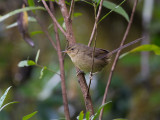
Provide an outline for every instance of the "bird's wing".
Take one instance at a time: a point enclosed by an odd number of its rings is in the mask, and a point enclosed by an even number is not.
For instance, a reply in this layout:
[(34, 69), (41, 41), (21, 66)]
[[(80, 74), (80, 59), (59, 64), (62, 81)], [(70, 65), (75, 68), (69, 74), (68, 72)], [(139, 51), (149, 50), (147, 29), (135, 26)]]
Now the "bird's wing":
[[(98, 59), (102, 59), (103, 57), (104, 56), (110, 52), (108, 51), (103, 49), (97, 48), (95, 48), (94, 55), (94, 57)], [(92, 52), (88, 52), (88, 55), (92, 57)]]

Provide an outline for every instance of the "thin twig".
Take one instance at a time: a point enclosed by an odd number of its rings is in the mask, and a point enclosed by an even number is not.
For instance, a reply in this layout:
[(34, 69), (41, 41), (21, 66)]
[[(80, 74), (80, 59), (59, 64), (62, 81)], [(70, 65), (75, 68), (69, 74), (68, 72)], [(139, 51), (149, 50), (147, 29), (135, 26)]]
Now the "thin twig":
[(40, 26), (42, 30), (45, 34), (47, 38), (48, 38), (52, 45), (55, 49), (56, 51), (57, 49), (57, 47), (54, 42), (48, 31), (44, 25), (38, 17), (33, 13), (33, 15), (37, 21)]
[(95, 21), (94, 25), (90, 38), (88, 45), (89, 46), (90, 46), (93, 40), (97, 27), (97, 23), (99, 19), (100, 15), (102, 9), (103, 3), (104, 0), (101, 0), (98, 11)]
[(76, 43), (74, 42), (76, 42), (75, 39), (73, 32), (72, 25), (72, 21), (70, 17), (69, 18), (69, 14), (65, 3), (65, 0), (59, 0), (59, 4), (58, 4), (60, 7), (61, 12), (64, 19), (65, 24), (66, 28), (66, 34), (67, 32), (66, 37), (67, 41), (68, 39), (69, 45)]
[(52, 13), (49, 8), (48, 5), (47, 5), (45, 0), (42, 0), (42, 2), (47, 11), (51, 18), (54, 23), (55, 21), (55, 23), (62, 33), (66, 36), (67, 36), (66, 32), (64, 30), (60, 25), (53, 14)]
[(60, 76), (60, 74), (56, 72), (51, 69), (46, 67), (46, 69), (45, 66), (39, 65), (40, 64), (35, 64), (35, 66), (40, 67), (42, 70), (44, 68), (53, 73), (54, 73)]
[[(112, 66), (109, 76), (105, 91), (102, 103), (102, 106), (105, 102), (107, 97), (109, 85), (110, 85), (113, 73), (118, 60), (121, 50), (120, 49), (117, 53)], [(129, 32), (133, 19), (133, 18), (137, 4), (138, 0), (135, 0), (134, 3), (131, 15), (130, 20), (128, 24), (127, 28), (124, 35), (120, 45), (120, 47), (123, 46), (124, 43)], [(105, 109), (102, 109), (100, 113), (99, 120), (101, 120), (102, 119), (103, 111)]]
[[(61, 50), (60, 41), (58, 30), (56, 22), (53, 22), (55, 35), (57, 44), (57, 51), (60, 67), (60, 72), (61, 82), (62, 94), (63, 98), (64, 110), (65, 116), (67, 120), (70, 120), (70, 117), (68, 103), (66, 90), (65, 79), (64, 64), (63, 60), (64, 62)], [(54, 8), (53, 3), (52, 1), (49, 1), (51, 12), (52, 10), (53, 16), (55, 16), (55, 12)]]
[[(92, 52), (92, 65), (89, 79), (88, 92), (87, 93), (89, 94), (90, 87), (92, 79), (93, 74), (91, 73), (93, 73), (94, 65), (94, 57), (96, 44), (97, 36), (97, 27), (96, 25), (95, 33), (94, 37), (95, 36), (94, 44)], [(96, 4), (94, 2), (94, 8), (95, 20), (96, 18)]]
[(70, 9), (69, 12), (69, 16), (70, 20), (73, 13), (74, 7), (74, 2), (75, 4), (74, 0), (72, 0), (71, 3)]
[[(64, 18), (64, 20), (66, 28), (67, 35), (66, 38), (68, 41), (70, 46), (71, 45), (76, 43), (75, 38), (73, 33), (72, 24), (72, 20), (68, 17), (69, 15), (65, 2), (65, 0), (59, 0), (59, 4), (62, 15)], [(92, 116), (94, 113), (92, 101), (90, 95), (87, 95), (88, 89), (88, 87), (83, 73), (79, 73), (81, 74), (78, 74), (78, 81), (80, 85), (81, 90), (83, 94), (83, 96), (85, 103), (86, 109), (88, 112), (89, 110)], [(76, 69), (77, 73), (79, 70), (77, 67)]]

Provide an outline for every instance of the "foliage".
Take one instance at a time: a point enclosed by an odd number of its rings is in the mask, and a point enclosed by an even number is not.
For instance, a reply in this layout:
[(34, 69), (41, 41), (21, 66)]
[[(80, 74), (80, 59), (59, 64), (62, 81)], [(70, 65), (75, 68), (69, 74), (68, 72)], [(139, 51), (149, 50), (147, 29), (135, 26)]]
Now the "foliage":
[[(5, 99), (6, 99), (8, 93), (11, 87), (12, 86), (8, 87), (4, 94), (1, 96), (0, 101), (0, 111), (2, 111), (2, 109), (11, 104), (17, 103), (19, 102), (14, 101), (16, 102), (10, 102), (4, 105), (3, 104)], [(3, 105), (3, 106), (2, 106), (2, 105)]]
[(90, 114), (90, 112), (88, 111), (86, 112), (85, 119), (83, 119), (84, 115), (83, 111), (81, 111), (79, 116), (76, 118), (79, 120), (95, 120), (99, 115), (101, 110), (105, 107), (110, 103), (112, 102), (110, 101), (100, 106), (97, 112), (89, 118)]
[(36, 10), (46, 10), (42, 7), (27, 7), (19, 9), (18, 9), (4, 15), (0, 17), (0, 22), (1, 22), (7, 19), (12, 16), (25, 11)]
[[(11, 87), (11, 86), (7, 88), (7, 90), (5, 91), (5, 93), (2, 95), (2, 97), (0, 98), (0, 113), (4, 107), (5, 108), (7, 106), (11, 104), (18, 103), (17, 101), (14, 101), (14, 102), (10, 102), (4, 105), (3, 104), (5, 99), (6, 99), (7, 95)], [(37, 113), (37, 111), (34, 112), (28, 115), (24, 116), (22, 120), (27, 120), (33, 116)], [(3, 105), (3, 106), (2, 105)]]
[(36, 111), (34, 112), (29, 114), (23, 117), (22, 120), (27, 120), (35, 115), (38, 111)]
[(153, 51), (156, 55), (160, 55), (160, 47), (156, 45), (152, 44), (144, 44), (146, 45), (142, 45), (135, 48), (130, 51), (125, 53), (120, 56), (120, 59), (125, 56), (131, 53), (139, 52), (148, 51)]

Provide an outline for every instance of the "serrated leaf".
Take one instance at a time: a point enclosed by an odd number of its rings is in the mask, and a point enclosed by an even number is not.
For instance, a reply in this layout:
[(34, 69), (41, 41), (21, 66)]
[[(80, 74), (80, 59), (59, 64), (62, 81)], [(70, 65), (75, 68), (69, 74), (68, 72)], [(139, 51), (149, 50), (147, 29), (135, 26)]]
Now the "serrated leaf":
[(12, 102), (10, 102), (6, 104), (0, 108), (0, 111), (7, 106), (15, 103), (20, 103), (16, 101)]
[(7, 89), (0, 99), (0, 108), (1, 108), (5, 99), (7, 95), (9, 90), (10, 90), (11, 86), (7, 88)]
[(19, 9), (18, 9), (8, 13), (0, 17), (0, 22), (1, 22), (7, 19), (12, 16), (25, 11), (36, 10), (47, 10), (43, 7), (27, 7)]
[(84, 115), (83, 111), (81, 111), (79, 116), (78, 120), (83, 120)]
[(36, 64), (34, 61), (30, 60), (22, 60), (24, 61), (20, 61), (18, 64), (18, 67), (24, 67), (31, 66)]
[(28, 115), (24, 116), (22, 120), (27, 120), (35, 115), (38, 111), (36, 111)]
[(37, 64), (40, 52), (40, 48), (37, 52), (35, 60), (36, 65)]
[(112, 102), (110, 101), (100, 106), (98, 110), (95, 114), (93, 118), (93, 120), (94, 120), (99, 116), (100, 112), (102, 109), (103, 108), (108, 104)]

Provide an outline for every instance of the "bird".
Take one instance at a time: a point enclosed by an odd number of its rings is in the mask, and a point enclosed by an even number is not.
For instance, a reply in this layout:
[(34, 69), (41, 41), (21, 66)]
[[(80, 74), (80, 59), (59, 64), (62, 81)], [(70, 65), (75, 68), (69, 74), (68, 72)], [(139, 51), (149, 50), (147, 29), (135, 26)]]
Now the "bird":
[(78, 68), (85, 73), (92, 72), (92, 73), (96, 73), (100, 71), (106, 66), (110, 63), (112, 55), (118, 51), (127, 47), (138, 42), (144, 38), (140, 38), (138, 39), (137, 39), (116, 49), (110, 52), (107, 50), (99, 48), (90, 47), (86, 45), (78, 43), (71, 45), (64, 51), (63, 52), (67, 53), (71, 59), (74, 65)]

